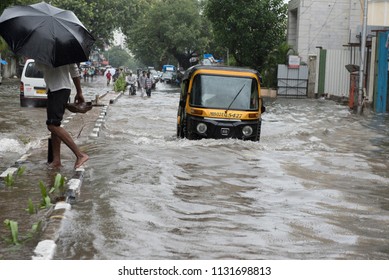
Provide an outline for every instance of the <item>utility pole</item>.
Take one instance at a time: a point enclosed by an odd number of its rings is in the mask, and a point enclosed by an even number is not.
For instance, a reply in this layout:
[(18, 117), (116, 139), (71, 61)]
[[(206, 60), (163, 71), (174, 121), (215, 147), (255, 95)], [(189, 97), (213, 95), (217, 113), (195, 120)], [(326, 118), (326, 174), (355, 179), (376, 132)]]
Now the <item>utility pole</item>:
[(357, 113), (359, 114), (363, 113), (362, 112), (364, 93), (363, 89), (364, 83), (364, 76), (365, 60), (366, 38), (367, 20), (368, 4), (368, 0), (364, 0), (363, 15), (363, 22), (361, 38), (360, 60), (359, 79), (359, 84), (358, 88)]

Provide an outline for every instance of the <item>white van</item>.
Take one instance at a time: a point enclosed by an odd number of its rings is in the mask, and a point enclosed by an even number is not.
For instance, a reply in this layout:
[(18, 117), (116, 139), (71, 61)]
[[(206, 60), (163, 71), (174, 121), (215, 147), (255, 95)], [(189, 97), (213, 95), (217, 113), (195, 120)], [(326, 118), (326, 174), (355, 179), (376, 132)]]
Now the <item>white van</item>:
[(21, 107), (47, 107), (47, 95), (46, 86), (45, 82), (43, 78), (43, 73), (36, 68), (34, 59), (28, 59), (25, 64), (22, 73), (21, 77), (20, 90), (20, 103)]

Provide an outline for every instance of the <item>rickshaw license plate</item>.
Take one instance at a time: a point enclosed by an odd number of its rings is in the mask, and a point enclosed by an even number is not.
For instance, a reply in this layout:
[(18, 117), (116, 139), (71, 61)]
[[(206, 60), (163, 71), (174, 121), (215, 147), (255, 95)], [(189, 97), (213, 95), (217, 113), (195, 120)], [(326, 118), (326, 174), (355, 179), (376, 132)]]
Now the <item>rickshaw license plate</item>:
[(221, 128), (221, 134), (224, 136), (228, 135), (230, 130), (229, 128)]

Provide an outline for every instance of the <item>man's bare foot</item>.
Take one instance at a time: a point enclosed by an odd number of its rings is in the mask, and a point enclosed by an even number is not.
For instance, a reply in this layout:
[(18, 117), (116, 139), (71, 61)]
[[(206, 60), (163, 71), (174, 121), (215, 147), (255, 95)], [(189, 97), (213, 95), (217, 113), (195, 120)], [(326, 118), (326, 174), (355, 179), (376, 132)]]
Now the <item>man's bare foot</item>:
[(61, 163), (51, 162), (52, 163), (47, 163), (47, 167), (50, 169), (59, 169), (63, 167)]
[(87, 154), (83, 153), (82, 152), (82, 156), (78, 158), (77, 159), (75, 164), (74, 167), (76, 169), (82, 166), (89, 158), (89, 156)]

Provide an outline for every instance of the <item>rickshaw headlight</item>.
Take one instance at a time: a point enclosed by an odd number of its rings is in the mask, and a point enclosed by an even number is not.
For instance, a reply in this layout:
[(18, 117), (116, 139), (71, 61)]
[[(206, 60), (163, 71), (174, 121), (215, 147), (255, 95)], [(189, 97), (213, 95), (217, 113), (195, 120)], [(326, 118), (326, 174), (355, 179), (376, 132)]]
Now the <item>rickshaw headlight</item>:
[(243, 135), (246, 137), (248, 137), (252, 135), (253, 133), (253, 128), (250, 126), (244, 126), (242, 130)]
[(203, 134), (207, 131), (207, 127), (206, 124), (202, 123), (199, 123), (197, 126), (197, 131), (202, 134)]

